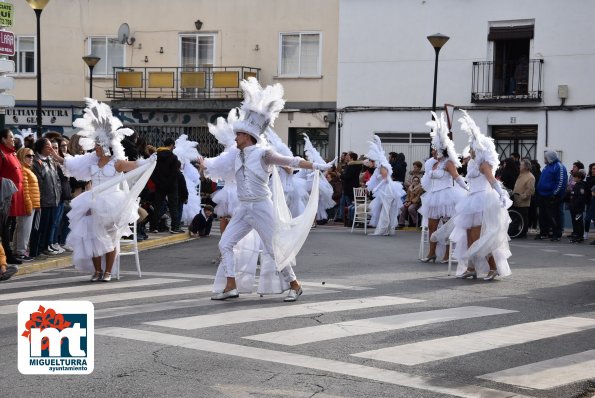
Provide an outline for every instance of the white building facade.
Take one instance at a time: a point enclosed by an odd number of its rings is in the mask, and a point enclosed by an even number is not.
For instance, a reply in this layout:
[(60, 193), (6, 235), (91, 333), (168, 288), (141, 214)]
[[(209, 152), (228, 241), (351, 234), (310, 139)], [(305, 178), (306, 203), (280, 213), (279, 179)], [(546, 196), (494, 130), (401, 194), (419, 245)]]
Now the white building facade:
[(449, 116), (454, 119), (452, 126), (454, 140), (459, 153), (466, 146), (467, 136), (460, 131), (457, 108), (467, 109), (482, 130), (494, 138), (503, 158), (516, 151), (523, 157), (535, 158), (543, 165), (543, 152), (546, 148), (558, 151), (563, 162), (568, 166), (578, 159), (587, 164), (595, 161), (595, 133), (591, 127), (595, 118), (595, 41), (595, 27), (592, 22), (595, 3), (587, 0), (574, 0), (563, 2), (552, 0), (504, 0), (500, 1), (436, 0), (408, 1), (377, 0), (373, 1), (341, 0), (339, 14), (339, 42), (337, 116), (338, 151), (364, 152), (373, 133), (380, 135), (388, 151), (403, 152), (408, 163), (427, 158), (429, 151), (429, 129), (424, 125), (431, 117), (435, 56), (435, 52), (426, 37), (439, 32), (450, 37), (438, 55), (437, 108), (440, 112), (449, 103)]

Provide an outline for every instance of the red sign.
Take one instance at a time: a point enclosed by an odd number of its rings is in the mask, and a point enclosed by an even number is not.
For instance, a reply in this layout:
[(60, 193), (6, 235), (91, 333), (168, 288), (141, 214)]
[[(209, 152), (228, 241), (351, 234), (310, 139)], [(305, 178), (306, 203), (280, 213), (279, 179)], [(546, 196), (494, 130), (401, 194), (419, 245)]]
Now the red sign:
[(0, 55), (4, 55), (13, 56), (15, 53), (15, 40), (14, 33), (7, 31), (0, 31)]

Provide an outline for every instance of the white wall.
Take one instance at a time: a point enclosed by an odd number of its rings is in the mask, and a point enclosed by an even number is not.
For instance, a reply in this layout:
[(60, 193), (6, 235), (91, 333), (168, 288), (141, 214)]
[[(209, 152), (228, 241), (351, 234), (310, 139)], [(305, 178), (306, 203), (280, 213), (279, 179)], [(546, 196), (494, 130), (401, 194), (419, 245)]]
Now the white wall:
[[(595, 40), (595, 25), (592, 20), (595, 9), (595, 2), (586, 0), (557, 1), (553, 0), (506, 0), (496, 1), (442, 0), (400, 1), (386, 0), (365, 1), (355, 0), (341, 0), (339, 14), (339, 51), (337, 107), (410, 107), (414, 109), (388, 112), (371, 111), (343, 113), (339, 150), (353, 150), (362, 154), (373, 131), (410, 132), (429, 132), (424, 123), (430, 119), (429, 111), (414, 108), (430, 108), (432, 101), (433, 79), (435, 53), (425, 36), (439, 32), (451, 37), (440, 53), (439, 62), (437, 106), (440, 110), (445, 102), (468, 109), (484, 132), (492, 131), (489, 126), (510, 124), (513, 116), (518, 124), (538, 125), (537, 160), (544, 162), (541, 155), (546, 147), (546, 107), (559, 106), (558, 85), (569, 85), (569, 97), (564, 105), (595, 105)], [(522, 104), (480, 104), (492, 108), (500, 106), (500, 110), (486, 110), (471, 102), (472, 61), (492, 61), (491, 46), (487, 39), (490, 25), (498, 21), (533, 20), (535, 29), (529, 57), (543, 59), (543, 102)], [(595, 135), (591, 126), (595, 117), (595, 108), (569, 111), (548, 110), (548, 148), (562, 150), (564, 163), (568, 165), (579, 159), (585, 163), (595, 162)], [(457, 149), (461, 151), (466, 144), (466, 139), (455, 121), (453, 129)]]

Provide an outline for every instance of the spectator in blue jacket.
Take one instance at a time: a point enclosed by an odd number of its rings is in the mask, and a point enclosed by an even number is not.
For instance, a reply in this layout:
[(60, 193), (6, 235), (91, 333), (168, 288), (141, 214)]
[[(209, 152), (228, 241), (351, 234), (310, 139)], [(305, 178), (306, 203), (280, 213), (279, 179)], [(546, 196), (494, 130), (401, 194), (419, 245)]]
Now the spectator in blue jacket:
[(559, 241), (562, 235), (563, 227), (561, 220), (561, 214), (564, 196), (565, 196), (568, 177), (567, 171), (565, 167), (559, 160), (556, 152), (548, 150), (544, 154), (545, 167), (543, 169), (537, 185), (537, 192), (539, 211), (539, 222), (540, 234), (536, 236), (535, 240), (545, 239), (551, 234), (551, 241)]

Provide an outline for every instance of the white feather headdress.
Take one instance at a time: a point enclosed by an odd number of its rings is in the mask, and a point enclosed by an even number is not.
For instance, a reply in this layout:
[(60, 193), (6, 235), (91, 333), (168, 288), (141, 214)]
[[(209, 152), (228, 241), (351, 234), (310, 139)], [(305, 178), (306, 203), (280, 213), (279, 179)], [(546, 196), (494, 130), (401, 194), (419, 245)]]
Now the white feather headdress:
[(280, 154), (285, 156), (289, 156), (293, 157), (293, 154), (289, 148), (281, 139), (277, 134), (272, 128), (268, 127), (265, 132), (265, 137), (268, 142), (272, 148)]
[(373, 135), (373, 141), (368, 141), (369, 147), (368, 151), (366, 154), (367, 158), (376, 162), (376, 166), (377, 168), (381, 166), (387, 169), (389, 176), (392, 175), (392, 167), (389, 162), (387, 158), (380, 139), (377, 135)]
[(106, 104), (91, 98), (85, 98), (87, 106), (84, 111), (83, 117), (77, 119), (73, 122), (73, 126), (82, 130), (76, 133), (81, 136), (79, 143), (84, 150), (91, 150), (95, 148), (95, 145), (100, 145), (107, 156), (113, 155), (116, 159), (126, 159), (123, 147), (121, 143), (122, 139), (126, 136), (132, 135), (134, 131), (128, 128), (123, 128), (122, 122), (117, 118), (112, 115), (111, 108)]
[(483, 162), (488, 162), (494, 170), (499, 166), (499, 157), (496, 151), (493, 138), (484, 135), (471, 117), (465, 110), (461, 110), (463, 116), (459, 120), (462, 130), (466, 132), (469, 136), (469, 147), (474, 150), (476, 162), (480, 164)]
[(209, 131), (226, 150), (236, 145), (235, 140), (235, 134), (233, 128), (233, 124), (238, 121), (239, 117), (240, 110), (237, 108), (233, 108), (228, 114), (227, 119), (220, 117), (217, 118), (216, 124), (209, 123), (208, 126)]
[(446, 150), (448, 155), (449, 160), (451, 160), (456, 167), (461, 167), (461, 164), (455, 149), (453, 141), (448, 136), (449, 132), (448, 125), (446, 121), (444, 112), (442, 112), (440, 118), (432, 111), (433, 120), (426, 123), (427, 126), (431, 128), (430, 136), (432, 137), (431, 143), (432, 147), (438, 152), (438, 158), (443, 156), (443, 151)]
[(21, 135), (23, 138), (23, 140), (28, 137), (31, 136), (33, 137), (34, 141), (37, 141), (38, 137), (37, 136), (37, 132), (33, 132), (31, 128), (26, 129), (20, 130)]
[(173, 152), (177, 157), (181, 164), (184, 165), (185, 163), (194, 161), (198, 159), (200, 155), (197, 149), (198, 142), (194, 141), (189, 141), (187, 134), (182, 134), (175, 142), (175, 147)]
[(263, 89), (254, 77), (250, 77), (246, 80), (242, 80), (240, 84), (243, 91), (244, 99), (240, 108), (243, 112), (239, 120), (233, 124), (233, 128), (234, 132), (243, 132), (249, 134), (255, 138), (260, 142), (260, 135), (264, 133), (267, 127), (274, 125), (274, 122), (283, 108), (285, 103), (283, 99), (284, 91), (282, 86), (278, 83)]

